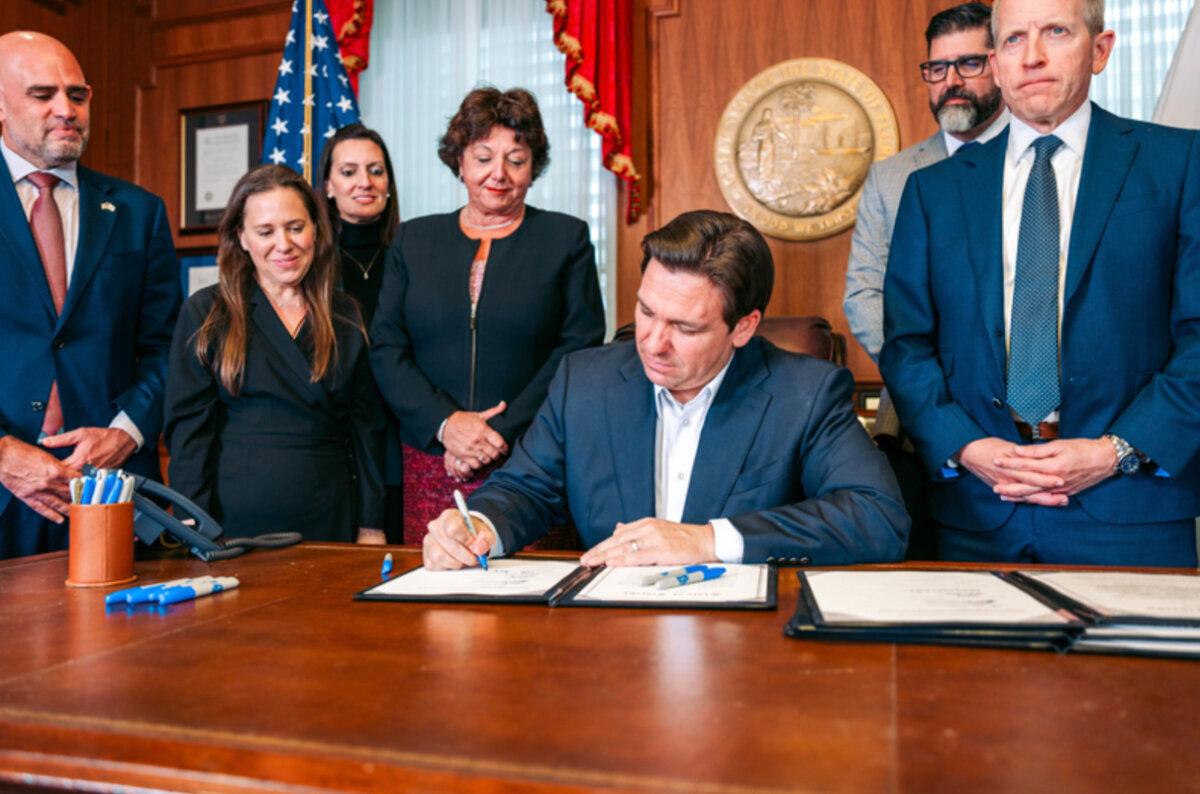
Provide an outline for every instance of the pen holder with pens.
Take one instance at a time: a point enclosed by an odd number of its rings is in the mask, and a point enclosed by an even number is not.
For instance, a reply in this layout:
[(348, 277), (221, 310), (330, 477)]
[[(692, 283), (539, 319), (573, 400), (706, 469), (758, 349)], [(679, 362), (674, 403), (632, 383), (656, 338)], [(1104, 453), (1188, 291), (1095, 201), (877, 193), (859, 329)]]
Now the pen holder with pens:
[(67, 585), (77, 587), (96, 587), (120, 584), (132, 581), (136, 578), (133, 572), (134, 506), (132, 502), (108, 504), (71, 504), (69, 508), (69, 545)]

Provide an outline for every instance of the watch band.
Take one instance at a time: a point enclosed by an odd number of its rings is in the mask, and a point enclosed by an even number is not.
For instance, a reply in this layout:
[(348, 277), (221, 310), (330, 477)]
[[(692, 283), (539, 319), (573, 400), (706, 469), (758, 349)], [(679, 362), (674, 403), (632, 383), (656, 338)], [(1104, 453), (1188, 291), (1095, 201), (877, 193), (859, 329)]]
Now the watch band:
[(1113, 471), (1125, 474), (1135, 473), (1141, 466), (1142, 460), (1135, 448), (1122, 438), (1113, 434), (1107, 434), (1103, 436), (1112, 444), (1116, 455), (1116, 461), (1113, 467)]

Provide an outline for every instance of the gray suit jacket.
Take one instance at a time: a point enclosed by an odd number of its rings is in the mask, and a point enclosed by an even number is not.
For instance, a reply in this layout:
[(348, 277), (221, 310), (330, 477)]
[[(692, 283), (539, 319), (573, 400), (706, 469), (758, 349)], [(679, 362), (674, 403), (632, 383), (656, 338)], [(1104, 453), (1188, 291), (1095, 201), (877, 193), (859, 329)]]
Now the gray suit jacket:
[(935, 135), (872, 165), (868, 174), (858, 208), (846, 278), (844, 308), (852, 333), (873, 359), (877, 360), (883, 341), (883, 287), (892, 233), (902, 193), (910, 173), (947, 158), (948, 154), (943, 135), (940, 129)]

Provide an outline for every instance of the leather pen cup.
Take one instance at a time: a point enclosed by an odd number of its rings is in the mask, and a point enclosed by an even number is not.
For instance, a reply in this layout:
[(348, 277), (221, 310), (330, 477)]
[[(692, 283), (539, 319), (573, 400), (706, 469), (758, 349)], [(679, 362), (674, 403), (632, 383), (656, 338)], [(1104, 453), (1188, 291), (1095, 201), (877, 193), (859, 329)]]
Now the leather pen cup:
[(71, 504), (69, 510), (69, 545), (67, 585), (75, 587), (97, 587), (128, 583), (136, 578), (133, 572), (133, 502), (109, 504)]

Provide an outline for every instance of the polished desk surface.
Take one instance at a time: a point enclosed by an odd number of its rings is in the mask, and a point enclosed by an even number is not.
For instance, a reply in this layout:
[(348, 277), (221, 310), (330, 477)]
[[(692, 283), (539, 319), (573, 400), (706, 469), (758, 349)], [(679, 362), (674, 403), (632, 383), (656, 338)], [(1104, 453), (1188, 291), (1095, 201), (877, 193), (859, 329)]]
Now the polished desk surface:
[[(351, 595), (378, 580), (382, 551), (363, 547), (308, 544), (214, 564), (179, 558), (137, 563), (143, 582), (209, 573), (240, 576), (240, 589), (167, 609), (105, 612), (102, 591), (65, 588), (66, 555), (56, 554), (0, 563), (0, 787), (21, 782), (51, 788), (72, 780), (171, 790), (584, 791), (750, 792), (1200, 791), (1200, 664), (1184, 661), (1023, 651), (796, 641), (781, 634), (798, 596), (794, 571), (781, 570), (777, 612), (666, 611), (353, 602)], [(416, 553), (397, 550), (398, 571), (418, 564)]]

